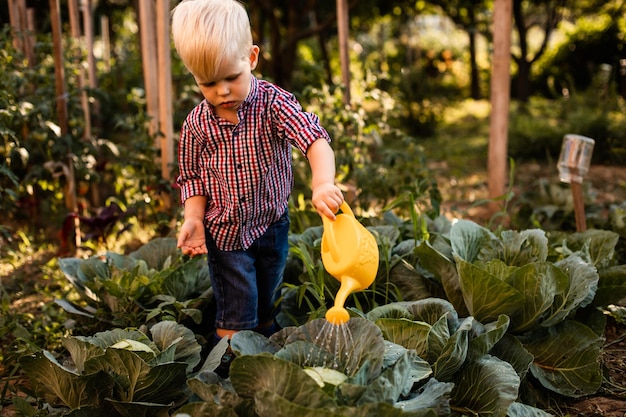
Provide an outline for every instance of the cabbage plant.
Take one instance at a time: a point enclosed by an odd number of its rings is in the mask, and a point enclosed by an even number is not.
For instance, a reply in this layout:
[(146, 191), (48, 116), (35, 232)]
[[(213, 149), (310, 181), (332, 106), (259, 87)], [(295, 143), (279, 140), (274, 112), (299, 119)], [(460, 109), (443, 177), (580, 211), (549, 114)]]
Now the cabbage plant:
[(511, 353), (514, 345), (519, 355), (531, 357), (529, 371), (544, 388), (569, 397), (579, 397), (595, 393), (600, 387), (602, 380), (600, 353), (604, 340), (601, 336), (604, 326), (596, 324), (604, 320), (598, 308), (618, 301), (626, 295), (626, 265), (615, 265), (614, 252), (619, 236), (612, 231), (592, 230), (583, 233), (546, 235), (544, 231), (538, 229), (519, 231), (506, 230), (497, 235), (473, 222), (462, 220), (452, 226), (449, 233), (449, 246), (436, 249), (428, 242), (424, 242), (415, 250), (420, 262), (432, 275), (457, 311), (462, 311), (482, 323), (488, 323), (504, 315), (510, 319), (507, 348), (499, 347), (500, 356), (512, 363), (520, 361)]
[(86, 317), (106, 322), (115, 327), (137, 326), (149, 322), (154, 319), (181, 321), (186, 318), (190, 318), (198, 325), (202, 320), (202, 311), (200, 307), (207, 301), (211, 290), (208, 268), (205, 257), (187, 258), (176, 248), (176, 238), (156, 238), (128, 255), (109, 252), (87, 258), (59, 258), (58, 263), (64, 275), (81, 297), (83, 304), (79, 305), (67, 300), (55, 300), (61, 307), (78, 317)]
[(52, 353), (45, 351), (21, 358), (20, 364), (33, 385), (36, 397), (44, 400), (48, 405), (61, 408), (66, 416), (148, 416), (167, 415), (170, 409), (185, 402), (189, 394), (185, 382), (192, 371), (200, 362), (201, 346), (197, 343), (194, 333), (182, 325), (167, 320), (156, 324), (150, 329), (151, 339), (141, 331), (116, 329), (98, 333), (90, 337), (77, 336), (66, 338), (63, 343), (71, 358), (61, 364)]
[[(202, 417), (215, 415), (272, 417), (303, 416), (448, 416), (464, 413), (472, 415), (511, 416), (549, 416), (542, 411), (516, 401), (521, 380), (520, 373), (508, 362), (487, 353), (504, 337), (509, 322), (506, 316), (485, 326), (471, 318), (459, 319), (451, 304), (444, 300), (431, 299), (412, 302), (394, 303), (374, 309), (365, 317), (354, 317), (345, 325), (339, 326), (317, 319), (298, 327), (288, 327), (268, 339), (249, 330), (234, 334), (230, 344), (237, 357), (232, 363), (229, 379), (223, 380), (214, 371), (218, 364), (215, 360), (225, 350), (226, 342), (209, 356), (202, 369), (188, 384), (196, 395), (189, 403), (178, 410), (176, 416)], [(521, 374), (529, 366), (531, 359), (525, 356), (520, 364)]]

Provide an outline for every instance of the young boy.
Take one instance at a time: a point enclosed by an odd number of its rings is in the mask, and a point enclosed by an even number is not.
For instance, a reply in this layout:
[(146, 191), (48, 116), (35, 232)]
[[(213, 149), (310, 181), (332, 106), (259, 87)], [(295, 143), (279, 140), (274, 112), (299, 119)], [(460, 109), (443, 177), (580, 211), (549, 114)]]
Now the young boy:
[(274, 318), (288, 250), (288, 199), (292, 189), (291, 146), (298, 148), (308, 159), (312, 172), (312, 202), (318, 213), (333, 220), (344, 196), (335, 184), (335, 162), (329, 136), (316, 115), (305, 112), (292, 94), (268, 82), (256, 78), (252, 73), (259, 59), (259, 47), (253, 44), (249, 19), (246, 10), (237, 0), (184, 0), (172, 11), (172, 31), (175, 47), (184, 64), (194, 77), (205, 99), (190, 112), (182, 126), (178, 153), (180, 174), (177, 181), (181, 189), (181, 199), (184, 205), (184, 221), (179, 233), (178, 244), (183, 253), (193, 256), (208, 253), (208, 260), (217, 308), (215, 340), (245, 329), (252, 329), (269, 336), (277, 329)]

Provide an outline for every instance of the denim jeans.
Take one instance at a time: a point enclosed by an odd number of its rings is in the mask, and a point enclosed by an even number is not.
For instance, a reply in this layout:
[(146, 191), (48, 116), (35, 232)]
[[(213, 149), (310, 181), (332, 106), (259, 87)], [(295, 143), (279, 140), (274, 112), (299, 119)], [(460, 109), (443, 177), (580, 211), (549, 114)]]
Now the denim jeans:
[(255, 329), (260, 323), (271, 322), (278, 312), (278, 302), (289, 246), (288, 236), (290, 223), (287, 211), (278, 221), (272, 224), (264, 235), (259, 238), (246, 250), (224, 251), (219, 250), (210, 234), (206, 231), (209, 270), (216, 303), (216, 328), (235, 330)]

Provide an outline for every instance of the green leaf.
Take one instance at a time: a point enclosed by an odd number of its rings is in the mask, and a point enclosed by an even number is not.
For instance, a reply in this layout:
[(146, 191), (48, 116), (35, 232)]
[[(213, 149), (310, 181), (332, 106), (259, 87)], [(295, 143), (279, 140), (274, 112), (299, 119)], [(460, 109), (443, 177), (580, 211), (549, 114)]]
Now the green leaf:
[[(445, 349), (450, 339), (450, 328), (448, 325), (448, 320), (444, 314), (435, 324), (433, 324), (428, 334), (428, 350), (426, 358), (429, 363), (435, 363)], [(451, 328), (456, 328), (459, 326), (457, 325)]]
[(598, 390), (602, 381), (602, 375), (599, 358), (600, 350), (604, 343), (604, 339), (596, 335), (590, 328), (576, 321), (567, 320), (552, 327), (541, 335), (537, 334), (530, 335), (534, 339), (523, 345), (534, 357), (534, 361), (531, 367), (531, 373), (541, 382), (543, 386), (559, 394), (571, 397), (579, 397), (592, 394)]
[(507, 411), (507, 417), (553, 417), (555, 416), (544, 411), (528, 405), (517, 402), (512, 403)]
[(197, 341), (194, 333), (183, 325), (172, 321), (163, 321), (154, 325), (150, 330), (153, 341), (161, 352), (172, 348), (175, 350), (174, 361), (179, 362), (183, 362), (187, 364), (186, 372), (189, 373), (201, 362), (201, 352), (202, 348)]
[(490, 257), (502, 260), (507, 265), (521, 267), (529, 263), (542, 262), (547, 261), (548, 251), (548, 240), (543, 230), (539, 229), (530, 229), (519, 232), (511, 230), (506, 230), (501, 233), (500, 240), (501, 248)]
[(542, 321), (542, 326), (548, 327), (563, 321), (573, 311), (577, 308), (590, 304), (594, 297), (598, 283), (599, 276), (595, 268), (576, 255), (572, 255), (556, 264), (566, 275), (569, 279), (565, 281), (567, 285), (559, 289), (549, 313)]
[[(193, 403), (189, 403), (178, 409), (174, 417), (180, 416), (203, 417), (243, 417), (247, 415), (243, 414), (240, 414), (231, 408), (219, 405), (209, 402), (195, 402)], [(249, 410), (253, 410), (252, 406)], [(254, 414), (250, 414), (250, 416), (254, 416)]]
[(450, 415), (451, 410), (449, 404), (451, 395), (454, 385), (453, 383), (448, 383), (440, 382), (432, 377), (421, 389), (408, 400), (400, 401), (394, 405), (400, 409), (407, 412), (411, 411), (430, 410), (438, 416), (445, 416)]
[(468, 263), (472, 263), (479, 259), (479, 255), (481, 251), (491, 246), (492, 242), (497, 241), (496, 236), (486, 228), (468, 220), (460, 220), (453, 224), (450, 231), (450, 240), (454, 256), (458, 257)]
[(467, 414), (497, 417), (505, 417), (507, 410), (517, 397), (520, 384), (520, 378), (510, 364), (492, 356), (486, 355), (478, 360), (468, 363), (454, 378), (455, 385), (452, 394), (451, 404), (454, 408), (463, 410)]
[(366, 389), (363, 394), (358, 400), (357, 405), (363, 405), (369, 403), (376, 403), (380, 402), (392, 404), (398, 401), (401, 394), (408, 392), (412, 387), (414, 382), (411, 376), (411, 361), (407, 350), (392, 366), (387, 368), (376, 378), (368, 384)]
[(458, 371), (466, 360), (469, 342), (468, 343), (469, 332), (472, 330), (474, 318), (468, 316), (461, 324), (455, 333), (449, 339), (440, 355), (437, 359), (433, 366), (433, 373), (435, 378), (440, 381), (447, 382), (451, 381), (452, 376)]
[(104, 354), (104, 349), (101, 347), (75, 337), (64, 338), (62, 342), (63, 346), (68, 350), (76, 368), (76, 372), (80, 374), (84, 373), (84, 364), (89, 358), (100, 356)]
[(619, 235), (613, 231), (590, 229), (583, 232), (575, 233), (568, 236), (567, 241), (567, 245), (571, 250), (578, 251), (588, 254), (591, 262), (596, 268), (601, 269), (608, 266), (614, 257), (615, 248), (619, 240)]
[(162, 404), (167, 404), (172, 401), (179, 400), (183, 394), (186, 380), (186, 371), (187, 364), (175, 362), (160, 364), (152, 367), (138, 355), (131, 351), (108, 348), (104, 355), (88, 360), (85, 364), (85, 370), (89, 373), (104, 371), (114, 376), (118, 386), (116, 391), (120, 398), (113, 398), (124, 402), (148, 402)]
[[(81, 258), (59, 258), (58, 261), (59, 267), (68, 281), (70, 282), (79, 293), (84, 300), (91, 301), (97, 301), (98, 297), (88, 288), (87, 283), (91, 281), (90, 277), (84, 273), (82, 273), (80, 269), (85, 260)], [(106, 267), (102, 261), (98, 261), (104, 269)]]
[(404, 346), (405, 348), (415, 350), (420, 357), (424, 358), (428, 358), (428, 336), (432, 326), (426, 323), (405, 319), (388, 319), (384, 318), (376, 321), (376, 325), (381, 329), (384, 338), (392, 342)]
[(147, 345), (152, 351), (158, 351), (158, 347), (149, 339), (147, 335), (138, 330), (126, 329), (119, 329), (108, 330), (103, 332), (99, 332), (90, 337), (76, 336), (77, 338), (105, 349), (112, 346), (121, 341), (126, 340), (132, 340), (140, 342)]
[(512, 315), (518, 311), (523, 307), (524, 299), (523, 295), (516, 289), (498, 277), (479, 267), (464, 261), (459, 258), (456, 259), (460, 277), (464, 300), (470, 313), (479, 321), (484, 323), (494, 321), (502, 314)]
[(304, 407), (325, 408), (335, 405), (334, 400), (325, 393), (312, 378), (305, 373), (299, 366), (292, 363), (267, 354), (247, 355), (238, 357), (232, 362), (230, 370), (230, 380), (237, 393), (244, 398), (253, 398), (260, 393), (268, 391), (290, 402)]
[(500, 315), (497, 321), (484, 325), (478, 334), (470, 340), (468, 351), (468, 355), (470, 359), (477, 359), (490, 352), (493, 347), (504, 337), (509, 327), (510, 321), (509, 317), (505, 315)]
[(618, 304), (618, 302), (626, 297), (626, 265), (617, 265), (615, 266), (606, 268), (599, 271), (599, 276), (598, 287), (592, 304), (595, 306), (605, 307), (612, 304)]
[(121, 417), (169, 417), (169, 410), (173, 408), (173, 404), (160, 404), (140, 402), (127, 402), (117, 401), (110, 399), (105, 399), (106, 406), (112, 407)]
[(274, 354), (281, 348), (278, 345), (266, 337), (254, 331), (245, 330), (235, 333), (232, 337), (230, 343), (232, 348), (236, 353), (250, 355), (262, 353), (266, 352)]
[(452, 304), (457, 312), (462, 316), (466, 316), (469, 314), (463, 298), (458, 272), (455, 265), (452, 261), (432, 247), (429, 242), (424, 242), (415, 250), (422, 266), (427, 270), (436, 276), (441, 283), (448, 299)]
[(20, 362), (22, 368), (38, 392), (42, 392), (46, 401), (53, 405), (62, 404), (72, 409), (88, 406), (102, 406), (103, 399), (112, 394), (114, 383), (112, 379), (106, 372), (98, 371), (84, 375), (80, 375), (73, 371), (60, 365), (50, 352), (43, 351), (30, 356), (21, 357)]
[[(188, 385), (195, 394), (207, 404), (211, 405), (211, 412), (227, 413), (228, 416), (228, 410), (235, 412), (238, 417), (255, 417), (253, 405), (253, 399), (245, 399), (238, 395), (230, 385), (226, 381), (218, 382), (219, 377), (213, 373), (207, 373), (206, 376), (210, 378), (216, 378), (212, 381), (201, 381), (202, 373), (193, 378), (188, 380)], [(189, 413), (193, 416), (196, 415), (200, 416), (203, 414), (195, 414)], [(223, 414), (214, 414), (218, 416)], [(183, 412), (182, 408), (179, 412)]]
[(395, 302), (386, 304), (376, 307), (368, 312), (366, 316), (369, 321), (375, 322), (379, 319), (384, 318), (400, 319), (401, 318), (409, 319), (413, 319), (414, 315), (409, 312), (407, 303)]
[(522, 381), (526, 376), (535, 357), (529, 353), (517, 337), (506, 333), (499, 342), (495, 345), (491, 351), (491, 354), (509, 363), (515, 370)]
[(445, 317), (447, 321), (447, 325), (454, 330), (459, 324), (458, 316), (457, 312), (453, 306), (449, 301), (436, 298), (430, 298), (422, 300), (407, 303), (407, 309), (413, 316), (414, 320), (428, 323), (433, 325), (439, 321), (443, 317)]
[(389, 282), (399, 294), (402, 294), (402, 298), (409, 300), (414, 300), (425, 299), (434, 296), (434, 292), (438, 290), (438, 284), (434, 283), (432, 279), (426, 277), (417, 270), (407, 260), (403, 259), (392, 258), (390, 263), (392, 266), (389, 272)]
[(180, 253), (177, 247), (177, 243), (175, 238), (169, 238), (157, 238), (153, 239), (146, 244), (142, 246), (137, 250), (130, 254), (131, 257), (145, 261), (149, 268), (157, 270), (162, 270), (170, 263), (173, 258), (177, 257)]
[(511, 315), (511, 331), (515, 333), (527, 330), (537, 325), (543, 317), (544, 313), (552, 307), (556, 295), (563, 293), (569, 281), (561, 269), (549, 262), (535, 262), (523, 266), (514, 271), (506, 281), (510, 285), (523, 295), (523, 303), (520, 309)]

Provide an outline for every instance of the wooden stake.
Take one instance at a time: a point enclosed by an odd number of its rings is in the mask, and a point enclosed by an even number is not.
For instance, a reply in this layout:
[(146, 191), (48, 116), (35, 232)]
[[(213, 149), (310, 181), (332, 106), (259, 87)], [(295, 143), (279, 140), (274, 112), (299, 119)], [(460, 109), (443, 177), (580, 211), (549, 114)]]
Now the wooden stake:
[(157, 39), (158, 59), (159, 123), (159, 128), (161, 135), (160, 147), (161, 151), (161, 156), (162, 178), (169, 181), (171, 178), (170, 172), (173, 167), (173, 154), (174, 150), (173, 137), (172, 90), (171, 61), (170, 24), (170, 17), (169, 0), (160, 0), (157, 4)]
[[(53, 51), (55, 67), (55, 80), (57, 116), (62, 138), (68, 135), (68, 125), (67, 94), (65, 86), (64, 53), (62, 43), (62, 35), (60, 6), (58, 0), (49, 0), (51, 25), (53, 38)], [(67, 209), (76, 213), (78, 211), (76, 193), (75, 179), (72, 155), (68, 155), (67, 159), (68, 173), (66, 176), (67, 185), (65, 195), (65, 200)], [(79, 219), (75, 217), (74, 225), (75, 227), (75, 245), (76, 251), (81, 246), (81, 236)]]
[(139, 23), (141, 43), (141, 49), (142, 65), (146, 97), (146, 111), (149, 118), (148, 134), (155, 139), (155, 147), (159, 146), (157, 135), (159, 131), (158, 79), (157, 74), (158, 65), (157, 52), (157, 40), (156, 29), (154, 25), (156, 18), (155, 6), (153, 1), (144, 1), (139, 3)]
[(351, 105), (351, 96), (350, 85), (351, 81), (349, 65), (349, 51), (348, 47), (349, 29), (349, 9), (347, 0), (337, 0), (337, 13), (338, 35), (340, 57), (342, 77), (342, 81), (344, 85), (343, 100), (344, 105), (349, 106)]
[[(491, 101), (491, 111), (488, 156), (488, 189), (490, 198), (496, 198), (504, 195), (507, 176), (508, 117), (510, 100), (510, 57), (512, 18), (512, 0), (496, 0), (494, 6), (493, 24), (494, 48), (492, 60)], [(501, 203), (493, 202), (489, 208), (494, 213), (501, 207)]]
[[(575, 214), (576, 228), (577, 232), (584, 232), (586, 229), (586, 217), (584, 203), (584, 199), (582, 189), (582, 184), (578, 182), (572, 180), (570, 183), (571, 188), (574, 207)], [(572, 178), (578, 176), (578, 168), (570, 168)]]
[(79, 88), (81, 91), (81, 106), (83, 110), (85, 124), (83, 138), (87, 140), (87, 139), (91, 138), (91, 114), (88, 94), (86, 88), (86, 81), (85, 70), (82, 64), (83, 61), (82, 50), (83, 43), (81, 39), (82, 35), (80, 25), (80, 12), (78, 2), (80, 0), (68, 0), (68, 7), (71, 33), (73, 39), (77, 41), (81, 52), (76, 57), (76, 62), (78, 65)]

